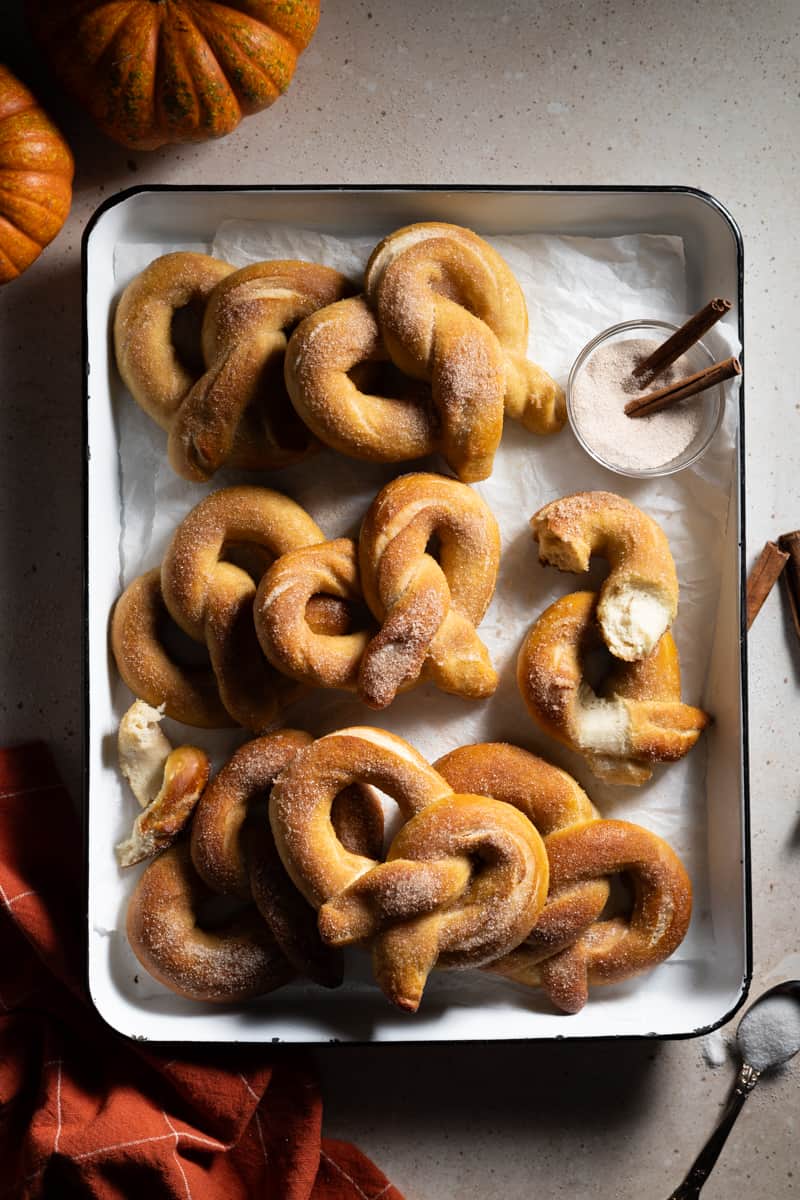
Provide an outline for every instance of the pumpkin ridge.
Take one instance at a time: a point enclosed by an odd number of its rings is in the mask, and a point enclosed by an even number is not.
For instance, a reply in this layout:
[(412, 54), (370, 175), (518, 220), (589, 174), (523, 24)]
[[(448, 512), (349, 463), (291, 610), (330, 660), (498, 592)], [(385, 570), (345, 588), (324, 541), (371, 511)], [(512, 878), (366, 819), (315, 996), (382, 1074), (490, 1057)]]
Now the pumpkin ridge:
[[(261, 27), (249, 14), (236, 12), (236, 20), (220, 27), (211, 14), (205, 21), (199, 14), (196, 18), (213, 52), (223, 68), (238, 99), (261, 104), (266, 94), (273, 102), (287, 89), (297, 63), (298, 53), (291, 40), (278, 31)], [(238, 65), (240, 61), (260, 80), (261, 88), (255, 91), (246, 83), (244, 67)], [(280, 62), (279, 50), (291, 64), (287, 67)], [(272, 64), (262, 61), (260, 55), (272, 55)]]
[(22, 142), (15, 140), (4, 141), (0, 140), (0, 170), (13, 170), (18, 169), (63, 175), (68, 174), (72, 179), (73, 165), (72, 159), (63, 155), (50, 140), (29, 140)]
[[(201, 107), (200, 98), (195, 80), (187, 62), (186, 49), (180, 34), (190, 31), (171, 25), (170, 32), (172, 39), (171, 46), (174, 56), (180, 60), (183, 77), (191, 88), (195, 108)], [(202, 33), (198, 30), (191, 11), (187, 10), (185, 14), (179, 12), (177, 16), (187, 22), (191, 26), (191, 32), (202, 38)], [(171, 6), (165, 13), (162, 23), (162, 31), (169, 22), (168, 18), (173, 15)], [(164, 56), (162, 53), (159, 57), (159, 64), (163, 61)], [(157, 69), (157, 79), (162, 77)], [(177, 78), (180, 72), (175, 72)]]
[[(194, 117), (196, 127), (207, 131), (206, 136), (218, 136), (236, 125), (241, 117), (241, 110), (229, 86), (223, 69), (196, 20), (194, 12), (178, 12), (177, 17), (184, 25), (175, 22), (169, 29), (170, 49), (173, 59), (179, 59), (182, 71), (172, 71), (174, 87), (172, 94), (166, 97), (169, 103), (162, 106), (167, 127), (181, 127), (185, 119)], [(234, 126), (229, 125), (233, 114)], [(205, 69), (198, 72), (198, 64)], [(191, 96), (186, 95), (191, 88)]]
[[(151, 5), (150, 20), (143, 23), (140, 19), (140, 0), (133, 0), (124, 17), (116, 26), (113, 37), (106, 44), (102, 54), (95, 63), (95, 71), (105, 70), (108, 86), (108, 97), (102, 105), (102, 94), (99, 89), (95, 100), (90, 94), (89, 105), (94, 117), (104, 123), (119, 124), (129, 139), (137, 139), (142, 123), (141, 108), (154, 108), (156, 88), (156, 71), (147, 71), (147, 50), (151, 43), (157, 49), (163, 23), (163, 13), (161, 6)], [(123, 54), (126, 41), (139, 48), (137, 54), (130, 50)], [(136, 64), (145, 63), (145, 68), (129, 65), (132, 57)]]
[(252, 4), (251, 0), (206, 0), (216, 6), (231, 8), (238, 14), (249, 16), (270, 28), (272, 32), (289, 42), (298, 58), (310, 43), (317, 28), (319, 20), (319, 4), (303, 0), (286, 0), (278, 6), (266, 2), (270, 10), (269, 19), (254, 17), (251, 12)]
[[(40, 246), (30, 235), (21, 230), (10, 222), (5, 216), (0, 213), (0, 256), (10, 263), (18, 276), (38, 255), (40, 251)], [(19, 261), (13, 257), (9, 245), (9, 239), (3, 236), (5, 231), (10, 231), (10, 243), (12, 247), (17, 243), (25, 243), (25, 252)], [(0, 277), (5, 278), (2, 269), (2, 259), (0, 259)]]
[[(19, 222), (25, 214), (30, 219), (29, 209), (37, 209), (49, 221), (54, 223), (60, 229), (65, 220), (61, 215), (62, 205), (60, 204), (52, 208), (41, 200), (36, 200), (28, 195), (21, 200), (18, 196), (15, 204), (14, 197), (17, 193), (10, 187), (4, 187), (0, 181), (0, 212), (5, 215), (13, 214), (15, 222)], [(30, 231), (18, 223), (17, 228), (30, 238)], [(11, 199), (11, 204), (4, 203), (4, 196)]]
[(0, 120), (0, 154), (18, 154), (20, 161), (45, 157), (53, 164), (57, 164), (60, 170), (72, 170), (74, 165), (72, 156), (56, 127), (36, 124), (27, 128), (23, 127), (5, 131)]
[(69, 212), (72, 197), (73, 159), (68, 145), (33, 95), (4, 65), (0, 64), (0, 285), (18, 277), (38, 256), (60, 231)]
[[(49, 146), (54, 142), (53, 133), (53, 127), (38, 122), (27, 126), (23, 125), (5, 131), (0, 120), (0, 146), (8, 146), (16, 144), (27, 147), (35, 142), (42, 145)], [(16, 121), (16, 116), (7, 118), (9, 123)]]
[[(203, 4), (201, 8), (194, 7), (193, 16), (195, 23), (202, 28), (205, 36), (209, 37), (208, 30), (209, 25), (219, 36), (219, 31), (230, 34), (238, 29), (246, 30), (250, 37), (256, 42), (265, 37), (282, 45), (291, 56), (297, 59), (300, 53), (296, 44), (282, 31), (266, 25), (246, 11), (229, 7), (223, 3), (218, 3), (213, 1), (209, 4)], [(237, 45), (242, 49), (247, 49), (238, 40)], [(220, 20), (220, 11), (224, 14), (224, 20)]]
[[(95, 69), (108, 52), (110, 48), (128, 23), (136, 20), (138, 0), (129, 0), (125, 8), (120, 5), (120, 14), (116, 14), (106, 5), (102, 14), (105, 19), (95, 19), (100, 15), (88, 5), (83, 15), (86, 22), (85, 28), (91, 35), (91, 42), (87, 35), (83, 43), (83, 49), (88, 50), (91, 44), (92, 55), (88, 60), (88, 65)], [(70, 24), (68, 15), (63, 32), (66, 32), (66, 26)]]
[[(44, 201), (35, 199), (33, 196), (27, 193), (22, 197), (19, 196), (19, 188), (12, 186), (13, 180), (9, 181), (7, 177), (11, 173), (7, 171), (3, 171), (0, 175), (0, 195), (5, 194), (17, 197), (18, 203), (40, 208), (48, 213), (48, 215), (52, 215), (53, 209), (47, 205)], [(29, 173), (24, 171), (24, 175), (27, 177)]]
[[(64, 194), (60, 194), (61, 189), (53, 187), (52, 173), (29, 169), (17, 171), (11, 168), (0, 167), (0, 192), (13, 193), (19, 190), (20, 185), (24, 183), (25, 190), (24, 203), (45, 207), (51, 215), (57, 208), (67, 211), (67, 207), (64, 202), (68, 197), (69, 189), (64, 188)], [(49, 205), (44, 201), (35, 199), (36, 192), (46, 188), (45, 195), (53, 202)]]
[[(9, 282), (17, 277), (21, 274), (21, 270), (3, 250), (0, 245), (0, 276), (5, 282)], [(2, 236), (2, 227), (0, 224), (0, 236)]]
[[(3, 159), (4, 152), (2, 143), (0, 143), (0, 176), (8, 172), (18, 172), (23, 173), (27, 176), (35, 175), (64, 177), (65, 173), (65, 167), (67, 160), (55, 160), (52, 166), (45, 166), (39, 161), (35, 165), (28, 166), (24, 165), (26, 159), (19, 159), (20, 166), (14, 166), (10, 164), (4, 164)], [(23, 148), (29, 152), (31, 148), (27, 146)]]
[(9, 107), (0, 110), (0, 121), (4, 121), (11, 118), (23, 115), (26, 113), (34, 112), (37, 106), (32, 96), (21, 94), (15, 97), (11, 97)]

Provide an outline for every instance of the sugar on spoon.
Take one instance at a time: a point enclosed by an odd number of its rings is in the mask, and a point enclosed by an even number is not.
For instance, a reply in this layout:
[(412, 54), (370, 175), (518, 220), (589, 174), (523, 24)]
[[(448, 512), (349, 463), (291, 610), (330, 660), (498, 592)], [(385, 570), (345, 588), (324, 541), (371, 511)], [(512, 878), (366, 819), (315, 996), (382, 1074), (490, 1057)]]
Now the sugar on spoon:
[(800, 980), (783, 982), (769, 990), (753, 1003), (739, 1023), (736, 1038), (742, 1064), (725, 1112), (681, 1184), (670, 1196), (668, 1200), (696, 1200), (714, 1165), (747, 1098), (763, 1074), (786, 1062), (800, 1051)]

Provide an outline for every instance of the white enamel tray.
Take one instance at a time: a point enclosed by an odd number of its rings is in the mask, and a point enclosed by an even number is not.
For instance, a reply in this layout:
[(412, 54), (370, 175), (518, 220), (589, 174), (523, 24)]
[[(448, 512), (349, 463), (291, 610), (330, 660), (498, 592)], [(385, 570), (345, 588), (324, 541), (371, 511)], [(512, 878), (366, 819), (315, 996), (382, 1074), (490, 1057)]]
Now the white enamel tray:
[[(709, 196), (685, 188), (378, 189), (148, 188), (124, 192), (105, 203), (92, 218), (84, 237), (86, 415), (85, 791), (88, 875), (88, 969), (90, 993), (101, 1017), (127, 1036), (161, 1041), (272, 1042), (303, 1043), (691, 1036), (725, 1021), (745, 998), (751, 970), (751, 936), (746, 715), (746, 660), (742, 602), (744, 549), (743, 521), (744, 455), (740, 435), (732, 455), (727, 523), (720, 558), (719, 603), (707, 637), (712, 646), (703, 695), (687, 697), (713, 713), (714, 721), (693, 764), (691, 806), (697, 831), (690, 853), (698, 884), (692, 926), (680, 954), (646, 977), (595, 991), (581, 1014), (567, 1018), (552, 1011), (538, 994), (477, 972), (438, 972), (431, 978), (420, 1013), (412, 1017), (394, 1012), (369, 979), (368, 957), (356, 952), (348, 959), (346, 983), (334, 992), (296, 983), (251, 1005), (226, 1009), (184, 1001), (149, 979), (131, 954), (124, 935), (124, 909), (135, 876), (117, 872), (112, 850), (135, 811), (116, 770), (115, 735), (120, 715), (130, 701), (110, 660), (107, 640), (109, 615), (123, 583), (120, 424), (121, 406), (131, 403), (115, 373), (110, 335), (112, 314), (120, 289), (113, 267), (118, 248), (147, 243), (154, 255), (177, 244), (209, 245), (223, 220), (254, 220), (347, 236), (375, 237), (414, 220), (446, 220), (466, 225), (487, 236), (534, 233), (601, 238), (643, 233), (669, 235), (683, 239), (689, 311), (717, 294), (734, 300), (731, 320), (742, 341), (742, 247), (738, 230), (724, 209)], [(573, 770), (592, 793), (590, 778), (531, 727), (523, 744)], [(574, 479), (572, 488), (603, 486), (637, 496), (610, 474)], [(200, 497), (188, 483), (184, 512)], [(381, 724), (380, 715), (363, 711), (360, 723)], [(182, 735), (203, 745), (202, 731)], [(402, 718), (389, 726), (402, 734)], [(268, 483), (282, 486), (274, 472)]]

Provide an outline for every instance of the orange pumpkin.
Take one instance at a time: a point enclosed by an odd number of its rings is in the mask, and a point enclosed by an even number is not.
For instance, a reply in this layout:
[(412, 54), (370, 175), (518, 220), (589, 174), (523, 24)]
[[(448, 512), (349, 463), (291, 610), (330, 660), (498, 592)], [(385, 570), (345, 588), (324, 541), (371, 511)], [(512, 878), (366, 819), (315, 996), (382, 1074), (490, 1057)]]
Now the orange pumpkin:
[(37, 103), (34, 97), (4, 65), (0, 64), (0, 285), (9, 282), (27, 268), (62, 228), (71, 206), (74, 165), (70, 150), (60, 133)]
[(103, 131), (118, 142), (135, 149), (153, 149), (170, 142), (200, 141), (230, 133), (243, 117), (271, 105), (289, 86), (299, 55), (309, 42), (319, 20), (319, 0), (105, 0), (28, 0), (33, 27), (59, 78), (87, 109)]

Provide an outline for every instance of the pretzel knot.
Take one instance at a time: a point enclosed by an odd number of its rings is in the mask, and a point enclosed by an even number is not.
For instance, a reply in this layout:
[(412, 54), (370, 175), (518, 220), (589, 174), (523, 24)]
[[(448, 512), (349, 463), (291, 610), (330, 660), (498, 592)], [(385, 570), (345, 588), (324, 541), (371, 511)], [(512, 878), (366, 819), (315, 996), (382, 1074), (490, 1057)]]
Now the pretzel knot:
[[(488, 962), (518, 945), (532, 928), (546, 897), (548, 872), (542, 841), (529, 821), (513, 809), (482, 796), (455, 794), (443, 778), (407, 743), (383, 731), (356, 727), (323, 737), (298, 755), (277, 780), (270, 797), (270, 821), (281, 858), (294, 883), (319, 911), (319, 930), (324, 941), (334, 945), (370, 943), (376, 980), (391, 1001), (408, 1012), (417, 1010), (428, 975), (435, 966), (466, 967)], [(406, 821), (391, 844), (384, 863), (346, 850), (330, 823), (331, 804), (341, 790), (355, 782), (377, 786), (396, 801)]]
[(627, 661), (639, 660), (650, 654), (675, 617), (678, 605), (678, 579), (672, 554), (665, 533), (654, 520), (629, 501), (612, 493), (599, 491), (574, 494), (549, 503), (530, 518), (533, 534), (539, 545), (540, 560), (564, 571), (585, 572), (592, 556), (599, 555), (610, 561), (610, 573), (600, 589), (597, 616), (607, 648), (617, 657)]
[(179, 351), (174, 334), (174, 325), (178, 314), (195, 317), (199, 326), (209, 298), (215, 286), (235, 270), (229, 264), (206, 255), (186, 252), (176, 252), (156, 258), (126, 287), (117, 306), (114, 323), (114, 340), (117, 365), (124, 383), (142, 409), (164, 429), (168, 430), (182, 401), (194, 384), (201, 368)]
[(131, 948), (148, 972), (172, 990), (193, 1000), (227, 1003), (245, 1000), (273, 990), (289, 982), (295, 974), (265, 922), (253, 905), (205, 929), (199, 914), (213, 894), (195, 871), (185, 841), (171, 846), (150, 863), (138, 881), (128, 905), (126, 927)]
[[(294, 260), (263, 262), (239, 270), (203, 255), (180, 253), (158, 258), (126, 288), (115, 317), (115, 345), (120, 374), (137, 402), (168, 432), (169, 461), (177, 473), (190, 480), (207, 480), (223, 465), (248, 469), (273, 469), (304, 458), (317, 446), (291, 405), (283, 381), (283, 359), (290, 330), (306, 315), (341, 298), (351, 289), (344, 276), (327, 267)], [(173, 319), (180, 310), (191, 305), (203, 311), (201, 342), (205, 370), (192, 370), (182, 363), (173, 338)]]
[[(226, 762), (204, 794), (194, 816), (191, 835), (191, 856), (195, 868), (207, 886), (219, 893), (254, 902), (288, 961), (296, 971), (325, 986), (337, 986), (342, 980), (342, 956), (322, 943), (316, 925), (316, 914), (291, 883), (277, 852), (268, 819), (269, 794), (276, 778), (300, 750), (311, 744), (312, 738), (304, 732), (288, 729), (246, 742)], [(373, 855), (381, 853), (383, 837), (383, 810), (376, 796), (358, 787), (343, 791), (334, 801), (332, 823), (340, 840), (355, 852)]]
[(120, 674), (132, 693), (154, 706), (162, 706), (166, 715), (185, 724), (205, 728), (221, 728), (236, 724), (220, 698), (215, 674), (209, 665), (178, 663), (164, 644), (162, 634), (170, 619), (161, 590), (161, 569), (156, 567), (133, 580), (116, 602), (111, 621), (111, 648)]
[(493, 457), (501, 436), (504, 411), (540, 435), (561, 429), (566, 419), (563, 392), (542, 369), (527, 361), (528, 315), (522, 290), (504, 259), (486, 242), (468, 229), (433, 221), (405, 227), (385, 238), (374, 250), (366, 267), (365, 286), (368, 299), (375, 309), (385, 345), (394, 363), (409, 376), (430, 381), (434, 405), (440, 417), (442, 450), (451, 468), (466, 482), (484, 479), (491, 473)]
[(574, 886), (589, 878), (622, 874), (630, 880), (634, 894), (633, 908), (629, 916), (593, 920), (574, 941), (553, 953), (554, 938), (545, 921), (541, 938), (536, 928), (526, 944), (489, 969), (521, 982), (542, 985), (552, 1002), (567, 1012), (577, 1012), (586, 1003), (590, 984), (609, 984), (625, 980), (659, 964), (672, 954), (686, 935), (691, 915), (691, 885), (682, 863), (666, 843), (646, 829), (625, 821), (602, 820), (554, 833), (545, 840), (550, 865), (552, 896), (563, 901)]
[(351, 610), (364, 607), (359, 575), (357, 546), (349, 538), (340, 538), (293, 551), (282, 556), (267, 571), (259, 584), (254, 610), (256, 630), (262, 650), (274, 667), (293, 679), (316, 686), (354, 691), (358, 688), (359, 664), (375, 628), (352, 629), (336, 634), (313, 628), (308, 619), (308, 606), (317, 596), (336, 597)]
[(401, 462), (426, 456), (440, 448), (440, 420), (427, 384), (405, 377), (391, 365), (375, 315), (363, 295), (344, 299), (305, 318), (292, 333), (286, 352), (284, 368), (287, 389), (297, 413), (322, 442), (349, 457), (381, 462)]
[[(253, 604), (257, 581), (275, 558), (297, 547), (324, 540), (322, 533), (310, 516), (289, 498), (269, 489), (241, 486), (216, 491), (195, 506), (176, 529), (165, 556), (160, 575), (154, 571), (134, 581), (118, 601), (112, 620), (111, 643), (120, 672), (133, 691), (153, 705), (164, 704), (167, 715), (189, 723), (212, 727), (238, 723), (250, 729), (263, 730), (276, 716), (286, 683), (261, 655), (253, 623)], [(206, 646), (212, 668), (186, 668), (174, 661), (164, 644), (159, 626), (163, 609), (191, 639)], [(307, 617), (316, 628), (340, 632), (349, 618), (335, 600), (322, 598), (310, 602)]]
[[(691, 916), (691, 884), (679, 859), (664, 841), (651, 832), (629, 822), (599, 819), (587, 797), (569, 775), (518, 748), (499, 743), (460, 748), (439, 761), (435, 766), (454, 787), (474, 787), (523, 811), (543, 834), (550, 867), (549, 894), (543, 912), (523, 944), (488, 965), (485, 969), (529, 986), (541, 986), (553, 1004), (570, 1014), (579, 1011), (588, 1000), (589, 985), (617, 983), (658, 965), (673, 953), (685, 936)], [(622, 874), (632, 886), (633, 900), (629, 915), (603, 918), (610, 891), (610, 877)]]
[(603, 641), (596, 617), (597, 597), (593, 592), (583, 592), (566, 595), (546, 609), (531, 628), (519, 652), (517, 668), (518, 686), (531, 716), (547, 733), (584, 756), (593, 774), (614, 783), (639, 785), (651, 777), (653, 762), (678, 760), (692, 748), (710, 719), (702, 710), (681, 702), (680, 671), (677, 648), (670, 632), (664, 633), (651, 656), (632, 663), (617, 661), (596, 693), (584, 677), (584, 658)]
[[(424, 673), (443, 691), (478, 699), (494, 693), (498, 678), (476, 630), (492, 598), (498, 570), (500, 543), (498, 524), (483, 499), (464, 484), (431, 474), (410, 474), (391, 481), (377, 496), (362, 525), (359, 547), (361, 582), (367, 604), (382, 627), (365, 649), (360, 665), (358, 691), (361, 699), (375, 709), (389, 705), (399, 689), (412, 686)], [(438, 561), (426, 549), (435, 537), (439, 542)]]

